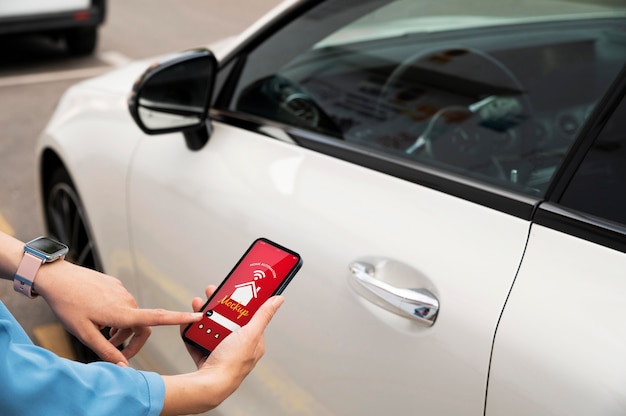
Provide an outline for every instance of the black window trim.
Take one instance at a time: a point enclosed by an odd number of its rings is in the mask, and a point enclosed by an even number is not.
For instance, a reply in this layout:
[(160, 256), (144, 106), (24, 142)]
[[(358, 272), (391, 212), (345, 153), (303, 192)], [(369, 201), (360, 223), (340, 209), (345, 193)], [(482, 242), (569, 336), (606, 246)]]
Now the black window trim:
[(533, 216), (533, 222), (560, 232), (592, 242), (626, 253), (626, 226), (611, 221), (562, 206), (559, 201), (584, 158), (614, 112), (626, 95), (626, 64), (624, 66), (614, 81), (589, 117), (588, 121), (581, 131), (577, 139), (555, 175), (554, 179), (547, 191), (546, 202), (541, 203)]
[(283, 27), (299, 16), (321, 3), (324, 0), (303, 0), (292, 5), (262, 27), (226, 55), (219, 63), (219, 70), (228, 65), (231, 61), (247, 54)]
[(270, 127), (284, 132), (299, 146), (318, 152), (454, 196), (482, 205), (555, 230), (626, 253), (626, 227), (599, 218), (559, 206), (557, 202), (579, 165), (626, 92), (626, 65), (605, 96), (598, 103), (557, 172), (548, 192), (545, 200), (509, 191), (442, 170), (418, 164), (348, 143), (314, 132), (286, 125), (248, 114), (219, 109), (211, 109), (211, 119), (271, 137), (266, 128)]
[(538, 208), (533, 219), (534, 223), (588, 241), (625, 253), (626, 253), (626, 227), (597, 217), (563, 207), (550, 202), (544, 202)]
[(626, 93), (626, 63), (617, 75), (615, 80), (608, 88), (606, 93), (598, 102), (595, 108), (589, 116), (587, 121), (579, 133), (574, 143), (562, 162), (546, 192), (545, 199), (551, 202), (558, 202), (562, 196), (581, 163), (596, 139), (622, 100)]
[[(211, 116), (213, 120), (251, 131), (276, 139), (269, 132), (272, 128), (283, 132), (299, 146), (405, 180), (432, 189), (509, 214), (524, 220), (626, 253), (626, 227), (603, 219), (560, 206), (556, 203), (512, 192), (455, 174), (386, 155), (313, 132), (284, 125), (251, 115), (222, 110), (211, 109)], [(593, 142), (593, 134), (580, 140), (581, 144), (589, 141)], [(562, 173), (560, 181), (570, 181)], [(603, 116), (599, 123), (606, 123)], [(570, 170), (563, 167), (564, 172)], [(593, 131), (598, 128), (592, 126)]]
[(352, 163), (432, 189), (509, 214), (524, 220), (530, 221), (534, 211), (542, 199), (518, 193), (446, 171), (416, 163), (352, 144), (314, 132), (286, 125), (248, 114), (221, 109), (210, 109), (211, 120), (217, 121), (273, 138), (268, 132), (267, 127), (275, 128), (284, 132), (299, 146)]
[[(618, 225), (558, 206), (558, 202), (587, 152), (626, 92), (626, 64), (587, 120), (555, 174), (543, 198), (536, 198), (494, 186), (456, 174), (422, 165), (353, 145), (313, 132), (250, 115), (223, 109), (211, 109), (211, 119), (272, 137), (263, 128), (269, 126), (282, 130), (299, 146), (312, 150), (460, 198), (529, 221), (618, 250), (626, 252), (626, 230)], [(220, 61), (220, 68), (224, 68), (235, 59), (241, 60), (234, 66), (236, 72), (245, 63), (248, 53), (296, 16), (319, 4), (321, 0), (311, 0), (297, 3), (270, 22)], [(226, 85), (221, 94), (232, 93), (232, 88)], [(217, 105), (227, 98), (223, 95), (217, 97)], [(227, 84), (232, 78), (232, 73), (227, 76)]]

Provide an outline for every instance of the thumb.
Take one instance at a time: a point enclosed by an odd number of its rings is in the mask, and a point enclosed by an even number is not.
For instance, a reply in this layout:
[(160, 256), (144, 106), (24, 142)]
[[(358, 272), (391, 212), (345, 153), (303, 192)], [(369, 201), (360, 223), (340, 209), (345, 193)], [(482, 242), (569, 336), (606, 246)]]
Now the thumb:
[(277, 311), (284, 302), (284, 298), (281, 296), (273, 296), (266, 301), (258, 310), (254, 315), (250, 321), (247, 326), (251, 325), (263, 331), (269, 323)]

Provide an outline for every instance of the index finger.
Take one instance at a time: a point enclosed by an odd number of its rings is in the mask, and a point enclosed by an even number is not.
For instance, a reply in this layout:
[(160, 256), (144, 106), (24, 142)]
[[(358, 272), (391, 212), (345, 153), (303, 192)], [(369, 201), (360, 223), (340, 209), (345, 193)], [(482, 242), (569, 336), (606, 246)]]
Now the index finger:
[(168, 325), (175, 325), (186, 324), (198, 321), (202, 318), (202, 313), (194, 312), (187, 312), (171, 311), (163, 309), (132, 309), (124, 316), (123, 320), (120, 324), (114, 326), (126, 328), (130, 327)]

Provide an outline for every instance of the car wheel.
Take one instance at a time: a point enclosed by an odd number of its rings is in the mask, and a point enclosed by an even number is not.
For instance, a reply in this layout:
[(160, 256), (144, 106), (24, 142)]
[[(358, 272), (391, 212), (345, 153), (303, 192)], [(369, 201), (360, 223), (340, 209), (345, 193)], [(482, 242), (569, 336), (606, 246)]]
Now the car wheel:
[[(86, 222), (85, 211), (71, 178), (65, 169), (57, 168), (52, 175), (45, 192), (45, 216), (47, 231), (50, 236), (68, 245), (70, 250), (65, 260), (102, 272), (102, 267), (98, 256), (96, 247)], [(98, 356), (69, 333), (71, 342), (77, 360), (84, 362), (90, 362), (99, 360)], [(103, 330), (103, 334), (108, 334), (108, 328)]]
[(68, 30), (65, 34), (65, 41), (67, 50), (71, 55), (80, 56), (92, 54), (95, 49), (97, 42), (97, 29), (94, 25), (93, 27), (81, 27)]
[(57, 168), (51, 177), (45, 198), (46, 215), (46, 223), (49, 234), (68, 245), (71, 250), (65, 258), (69, 261), (102, 272), (102, 268), (93, 239), (87, 225), (85, 213), (81, 200), (69, 175), (65, 169)]

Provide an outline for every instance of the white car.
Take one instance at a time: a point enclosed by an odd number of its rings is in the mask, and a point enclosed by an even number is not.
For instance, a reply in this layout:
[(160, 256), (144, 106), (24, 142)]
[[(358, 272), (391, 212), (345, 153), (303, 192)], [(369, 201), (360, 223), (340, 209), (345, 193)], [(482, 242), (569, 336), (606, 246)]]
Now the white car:
[[(626, 306), (626, 76), (626, 3), (606, 0), (542, 0), (513, 2), (429, 0), (287, 1), (237, 38), (152, 61), (140, 62), (74, 86), (63, 96), (37, 147), (39, 189), (48, 232), (69, 245), (72, 260), (119, 277), (143, 306), (188, 310), (191, 297), (201, 295), (207, 283), (219, 284), (254, 238), (266, 237), (300, 253), (305, 264), (284, 293), (286, 301), (266, 332), (267, 354), (238, 391), (218, 408), (220, 414), (289, 415), (622, 415), (626, 409)], [(192, 369), (177, 328), (157, 328), (135, 365), (166, 372)]]
[(62, 39), (68, 52), (73, 55), (89, 55), (96, 49), (98, 38), (98, 27), (104, 23), (106, 15), (106, 0), (0, 0), (0, 36), (32, 34), (44, 35), (56, 39)]

